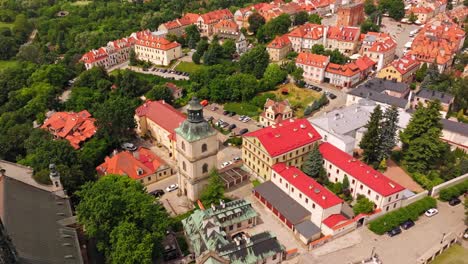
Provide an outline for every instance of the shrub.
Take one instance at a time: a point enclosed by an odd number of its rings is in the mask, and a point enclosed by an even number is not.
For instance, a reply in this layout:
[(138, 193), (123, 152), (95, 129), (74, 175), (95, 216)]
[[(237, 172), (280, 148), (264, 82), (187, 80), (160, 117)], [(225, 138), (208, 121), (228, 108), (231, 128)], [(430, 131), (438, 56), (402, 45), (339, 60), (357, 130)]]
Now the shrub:
[(431, 197), (426, 197), (407, 206), (391, 212), (374, 220), (369, 223), (369, 229), (375, 233), (381, 235), (398, 226), (405, 221), (409, 219), (416, 221), (420, 215), (424, 213), (428, 209), (436, 207), (436, 200)]
[(457, 197), (464, 193), (468, 191), (468, 180), (466, 180), (464, 181), (451, 187), (445, 188), (441, 190), (439, 194), (439, 198), (444, 201), (448, 201), (453, 198), (456, 197)]
[(47, 185), (51, 185), (52, 183), (49, 176), (49, 170), (47, 169), (43, 169), (33, 174), (33, 177), (35, 181), (41, 184)]

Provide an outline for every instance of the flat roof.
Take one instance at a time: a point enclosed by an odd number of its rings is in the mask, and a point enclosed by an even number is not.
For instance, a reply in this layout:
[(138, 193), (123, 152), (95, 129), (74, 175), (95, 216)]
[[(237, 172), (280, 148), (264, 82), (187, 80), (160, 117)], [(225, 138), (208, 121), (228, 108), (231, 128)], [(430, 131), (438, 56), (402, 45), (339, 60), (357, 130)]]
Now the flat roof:
[(316, 235), (321, 233), (321, 229), (309, 220), (306, 220), (299, 224), (294, 226), (297, 231), (303, 236), (308, 239), (313, 237)]

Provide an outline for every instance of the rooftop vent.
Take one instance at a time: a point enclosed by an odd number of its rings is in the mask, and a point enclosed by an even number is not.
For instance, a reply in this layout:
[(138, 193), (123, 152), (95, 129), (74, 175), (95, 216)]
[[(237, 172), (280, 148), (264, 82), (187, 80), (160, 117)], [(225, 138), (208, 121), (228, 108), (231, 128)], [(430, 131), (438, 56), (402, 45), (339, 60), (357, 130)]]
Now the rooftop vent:
[(71, 243), (63, 243), (62, 246), (71, 246)]
[(278, 138), (280, 137), (280, 134), (276, 134), (275, 137)]
[(142, 168), (138, 168), (137, 171), (137, 175), (143, 175), (144, 172)]
[(302, 124), (301, 123), (300, 128), (305, 129), (306, 127), (306, 125), (305, 124)]
[(369, 170), (366, 171), (368, 175), (370, 172)]
[(293, 177), (293, 178), (297, 178), (298, 174), (294, 174)]
[(67, 259), (72, 259), (75, 257), (72, 255), (65, 255), (64, 258)]
[(310, 133), (308, 133), (308, 136), (311, 138), (313, 138), (313, 135)]
[(326, 198), (326, 196), (323, 195), (322, 198), (324, 201)]
[(389, 183), (389, 184), (391, 188), (395, 188), (395, 185), (391, 183)]
[(293, 128), (293, 131), (296, 132), (299, 130), (297, 128)]
[(310, 185), (309, 188), (311, 191), (313, 189), (313, 185)]
[(320, 194), (320, 189), (316, 188), (315, 190), (314, 188), (314, 193), (318, 194), (319, 192)]
[(373, 176), (376, 178), (379, 176), (376, 174)]

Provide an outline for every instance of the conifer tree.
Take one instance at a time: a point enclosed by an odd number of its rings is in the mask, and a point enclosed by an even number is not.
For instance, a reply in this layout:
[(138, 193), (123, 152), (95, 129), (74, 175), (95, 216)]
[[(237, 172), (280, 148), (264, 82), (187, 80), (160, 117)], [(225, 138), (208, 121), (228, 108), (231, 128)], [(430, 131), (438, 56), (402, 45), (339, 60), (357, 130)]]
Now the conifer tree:
[(399, 115), (398, 110), (395, 106), (391, 106), (393, 107), (387, 108), (383, 116), (384, 119), (381, 126), (380, 143), (379, 157), (378, 161), (379, 163), (384, 159), (388, 158), (390, 156), (392, 149), (396, 146), (397, 138), (396, 132), (398, 128), (397, 126)]
[(367, 131), (364, 135), (359, 145), (360, 148), (364, 151), (363, 155), (365, 163), (374, 163), (379, 161), (379, 150), (381, 142), (380, 136), (381, 134), (381, 129), (382, 111), (379, 104), (377, 105), (374, 110), (367, 125), (366, 124)]
[(323, 169), (323, 157), (319, 150), (318, 145), (319, 144), (315, 143), (311, 152), (307, 155), (306, 159), (303, 164), (301, 169), (304, 173), (313, 178), (318, 178), (321, 176), (321, 172)]

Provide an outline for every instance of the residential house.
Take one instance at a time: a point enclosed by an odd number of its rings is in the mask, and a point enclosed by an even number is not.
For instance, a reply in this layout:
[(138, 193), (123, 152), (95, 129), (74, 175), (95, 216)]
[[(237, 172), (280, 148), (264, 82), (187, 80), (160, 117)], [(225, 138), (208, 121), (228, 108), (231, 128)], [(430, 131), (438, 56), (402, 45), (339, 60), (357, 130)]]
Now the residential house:
[(387, 80), (394, 80), (398, 82), (402, 82), (407, 84), (411, 84), (414, 80), (416, 72), (419, 68), (420, 64), (413, 56), (406, 56), (394, 61), (389, 65), (383, 68), (377, 73), (376, 77), (381, 78)]
[(338, 6), (337, 11), (337, 26), (339, 27), (346, 26), (344, 27), (352, 26), (352, 27), (361, 25), (365, 18), (364, 15), (364, 4), (363, 2), (359, 3), (350, 3)]
[(361, 80), (363, 80), (367, 78), (372, 72), (373, 74), (373, 70), (376, 63), (366, 56), (364, 56), (355, 60), (354, 63), (359, 67), (361, 74)]
[(263, 180), (270, 180), (272, 167), (275, 163), (283, 162), (289, 166), (293, 165), (297, 167), (301, 166), (307, 154), (312, 148), (314, 143), (318, 142), (321, 138), (319, 134), (310, 124), (306, 119), (288, 119), (276, 125), (273, 125), (259, 130), (247, 133), (243, 136), (242, 151), (242, 157), (245, 167)]
[(110, 157), (106, 157), (104, 162), (96, 168), (98, 175), (102, 176), (112, 174), (125, 175), (141, 183), (145, 186), (170, 176), (173, 174), (172, 169), (160, 158), (154, 153), (147, 148), (139, 147), (138, 149), (132, 152), (126, 151), (115, 153)]
[(323, 82), (325, 75), (325, 70), (329, 62), (329, 57), (327, 56), (301, 52), (296, 59), (296, 66), (303, 69), (303, 76), (306, 81), (309, 81), (319, 83)]
[(269, 54), (270, 60), (273, 61), (279, 61), (285, 58), (289, 52), (291, 52), (292, 48), (292, 44), (287, 35), (282, 35), (284, 36), (277, 36), (273, 41), (268, 44), (266, 49)]
[(326, 68), (325, 73), (325, 81), (335, 86), (342, 88), (348, 88), (352, 87), (356, 84), (361, 80), (361, 72), (359, 67), (353, 62), (343, 65), (333, 63), (329, 63)]
[(142, 31), (140, 32), (134, 33), (135, 38), (137, 39), (135, 43), (135, 55), (138, 60), (147, 61), (153, 63), (157, 65), (161, 65), (168, 66), (171, 62), (171, 61), (182, 57), (182, 52), (180, 44), (176, 42), (172, 42), (163, 37), (156, 36), (152, 35), (150, 31)]
[(386, 33), (369, 32), (363, 36), (362, 45), (360, 50), (360, 54), (368, 57), (372, 60), (377, 63), (377, 71), (378, 71), (388, 64), (393, 61), (395, 57), (395, 53), (397, 45), (396, 43), (390, 35)]
[(318, 44), (326, 46), (325, 44), (326, 30), (326, 26), (315, 24), (309, 23), (300, 26), (296, 28), (287, 34), (292, 45), (292, 49), (296, 52), (310, 51), (314, 45)]
[(346, 105), (356, 104), (361, 99), (369, 99), (378, 103), (384, 106), (395, 106), (402, 109), (407, 109), (409, 106), (409, 101), (411, 98), (409, 84), (403, 83), (376, 78), (370, 80), (365, 83), (358, 86), (352, 90), (348, 93), (347, 98)]
[(40, 127), (52, 133), (55, 139), (64, 139), (68, 141), (74, 149), (79, 149), (81, 144), (85, 141), (90, 138), (96, 133), (97, 129), (95, 125), (95, 120), (87, 110), (82, 111), (77, 113), (71, 112), (55, 112), (50, 115), (44, 122), (44, 124)]
[(410, 13), (411, 12), (416, 16), (418, 21), (422, 24), (424, 24), (428, 22), (435, 14), (434, 9), (430, 7), (422, 6), (416, 6), (412, 8), (411, 9)]
[(167, 148), (169, 152), (169, 157), (175, 158), (176, 148), (175, 140), (176, 140), (174, 129), (180, 126), (180, 125), (186, 118), (185, 116), (170, 105), (164, 102), (164, 100), (156, 101), (149, 100), (136, 109), (134, 117), (137, 125), (137, 133), (143, 136), (148, 136), (153, 140)]
[(221, 10), (217, 10), (213, 11), (200, 15), (196, 22), (196, 24), (202, 36), (211, 37), (214, 33), (214, 25), (221, 21), (222, 20), (233, 20), (234, 17), (232, 13), (227, 9), (223, 9)]
[(182, 18), (176, 19), (162, 24), (158, 27), (158, 31), (165, 32), (168, 34), (174, 35), (179, 37), (185, 34), (185, 28), (186, 28), (190, 25), (196, 24), (197, 21), (200, 15), (198, 14), (190, 13), (186, 13)]
[(459, 5), (461, 6), (455, 7), (446, 14), (451, 18), (453, 22), (457, 22), (460, 27), (462, 27), (466, 18), (468, 15), (468, 7), (463, 5)]
[(468, 124), (454, 121), (446, 119), (441, 119), (442, 124), (443, 126), (442, 135), (441, 139), (449, 144), (455, 148), (458, 148), (468, 153)]
[(236, 51), (239, 55), (247, 51), (247, 41), (243, 33), (239, 29), (237, 24), (232, 20), (222, 20), (215, 24), (213, 30), (213, 34), (217, 36), (221, 44), (224, 43), (225, 40), (230, 39), (234, 41), (236, 45)]
[(426, 106), (429, 101), (439, 100), (441, 104), (442, 109), (441, 110), (445, 116), (450, 109), (450, 108), (454, 101), (454, 97), (450, 94), (449, 93), (441, 92), (433, 90), (425, 89), (420, 89), (414, 96), (414, 98), (412, 102), (412, 106), (413, 108), (417, 108), (420, 103), (424, 106)]
[(349, 56), (355, 53), (357, 50), (360, 34), (360, 29), (357, 27), (348, 27), (328, 26), (326, 35), (327, 39), (326, 40), (325, 48), (331, 50), (338, 49), (342, 53)]
[(425, 25), (416, 36), (412, 42), (411, 49), (407, 54), (414, 55), (419, 62), (429, 64), (436, 63), (439, 71), (441, 73), (449, 69), (453, 63), (453, 60), (457, 52), (462, 49), (465, 37), (465, 33), (463, 29), (455, 23), (445, 14), (440, 14)]
[(118, 40), (108, 42), (107, 45), (96, 50), (92, 50), (86, 53), (81, 57), (80, 62), (84, 63), (86, 70), (88, 70), (94, 67), (103, 67), (104, 69), (108, 69), (113, 66), (117, 65), (129, 60), (130, 50), (132, 49), (135, 39), (131, 37), (127, 38), (123, 38)]
[(359, 194), (364, 196), (374, 203), (374, 209), (381, 209), (386, 212), (400, 208), (404, 193), (406, 189), (370, 166), (359, 160), (354, 158), (350, 155), (327, 142), (323, 142), (319, 147), (320, 152), (323, 156), (325, 169), (330, 182), (342, 182), (346, 176), (350, 183), (350, 190), (352, 198), (357, 198)]
[[(50, 178), (53, 184), (49, 185), (38, 184), (33, 178), (33, 170), (29, 167), (0, 160), (0, 221), (3, 225), (11, 241), (1, 241), (5, 243), (11, 242), (16, 250), (15, 255), (19, 263), (48, 263), (77, 264), (88, 263), (83, 258), (86, 254), (82, 252), (76, 230), (69, 225), (77, 222), (73, 213), (69, 198), (64, 192), (59, 175), (54, 165), (50, 166)], [(0, 259), (1, 263), (17, 263), (4, 259)]]
[(175, 84), (171, 82), (168, 82), (164, 85), (166, 85), (166, 87), (170, 89), (172, 93), (174, 99), (179, 99), (183, 94), (183, 89)]
[(268, 98), (265, 103), (264, 109), (259, 118), (259, 121), (262, 126), (267, 127), (265, 126), (276, 125), (283, 121), (293, 117), (293, 111), (290, 104), (288, 100), (281, 101), (277, 102)]
[(196, 210), (188, 217), (182, 220), (185, 235), (189, 242), (193, 250), (198, 263), (206, 264), (213, 263), (230, 263), (249, 264), (253, 263), (257, 264), (266, 263), (271, 264), (282, 263), (284, 249), (273, 234), (269, 232), (264, 232), (252, 235), (245, 234), (241, 235), (237, 238), (232, 238), (232, 235), (256, 225), (258, 220), (258, 215), (249, 202), (242, 199), (225, 203), (221, 201), (220, 205), (216, 205), (212, 204), (210, 208)]
[(296, 236), (305, 244), (320, 238), (322, 232), (326, 235), (332, 234), (328, 232), (323, 232), (323, 221), (333, 215), (341, 213), (343, 200), (295, 167), (287, 165), (283, 163), (278, 163), (273, 166), (271, 180), (255, 187), (253, 191), (255, 197), (256, 197), (271, 210), (275, 216), (289, 228), (293, 231)]

